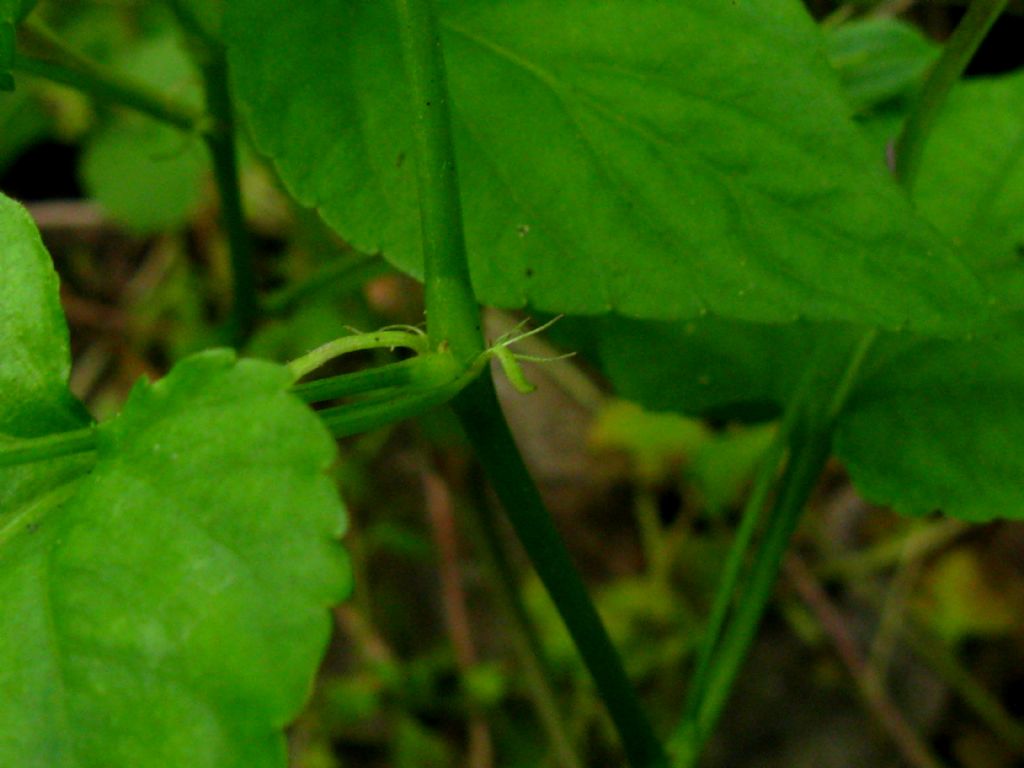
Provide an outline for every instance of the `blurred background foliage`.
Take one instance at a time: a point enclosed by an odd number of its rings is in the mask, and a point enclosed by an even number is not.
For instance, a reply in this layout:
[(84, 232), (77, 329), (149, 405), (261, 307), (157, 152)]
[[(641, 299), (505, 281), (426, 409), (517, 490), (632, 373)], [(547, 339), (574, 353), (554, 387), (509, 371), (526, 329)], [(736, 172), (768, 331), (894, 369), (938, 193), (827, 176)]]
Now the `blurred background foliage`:
[[(295, 768), (605, 766), (622, 764), (611, 731), (556, 613), (496, 516), (487, 530), (468, 530), (459, 509), (495, 507), (451, 419), (441, 413), (342, 442), (336, 477), (353, 516), (348, 542), (356, 564), (355, 599), (337, 610), (337, 634), (308, 709), (292, 730), (292, 762)], [(820, 488), (792, 553), (772, 611), (707, 760), (707, 766), (957, 766), (987, 768), (1024, 767), (1024, 523), (969, 526), (939, 517), (908, 520), (860, 501), (837, 465)], [(218, 342), (229, 299), (228, 261), (208, 159), (199, 139), (30, 76), (18, 76), (16, 91), (0, 94), (0, 189), (29, 205), (58, 264), (74, 347), (73, 389), (99, 418), (111, 413), (138, 376), (158, 377), (181, 354)], [(501, 393), (519, 439), (658, 727), (667, 730), (681, 706), (689, 664), (752, 470), (773, 426), (707, 422), (647, 411), (612, 396), (602, 382), (585, 324), (566, 319), (529, 351), (543, 355), (573, 349), (578, 356), (532, 368), (536, 394)], [(245, 352), (284, 361), (344, 332), (423, 320), (420, 288), (375, 256), (356, 253), (284, 194), (271, 168), (243, 146), (243, 193), (256, 250), (263, 319)], [(957, 2), (812, 2), (808, 6), (828, 32), (828, 53), (849, 96), (851, 113), (882, 152), (936, 51), (964, 10)], [(141, 0), (44, 0), (38, 12), (78, 51), (199, 107), (202, 84), (167, 6)], [(972, 78), (1012, 72), (1024, 64), (1024, 4), (1014, 2), (971, 65)], [(504, 542), (509, 562), (488, 561), (474, 542), (491, 535)], [(522, 318), (489, 312), (488, 335), (494, 339)], [(371, 365), (383, 359), (369, 353), (345, 358), (343, 368)], [(634, 353), (637, 368), (652, 353), (640, 342)], [(530, 667), (531, 648), (538, 649), (543, 669)], [(518, 589), (505, 589), (501, 574), (510, 572)]]

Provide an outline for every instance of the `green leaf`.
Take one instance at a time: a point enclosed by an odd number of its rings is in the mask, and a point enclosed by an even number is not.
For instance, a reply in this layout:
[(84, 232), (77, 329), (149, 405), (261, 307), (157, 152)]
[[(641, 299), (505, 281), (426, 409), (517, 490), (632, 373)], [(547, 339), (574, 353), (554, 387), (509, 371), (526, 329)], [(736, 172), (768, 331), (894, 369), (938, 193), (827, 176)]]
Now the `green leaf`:
[[(1019, 256), (1024, 233), (1024, 77), (1020, 73), (997, 78), (966, 81), (955, 89), (927, 147), (915, 196), (921, 211), (962, 247), (963, 253), (1000, 302), (1000, 315), (985, 339), (935, 342), (912, 336), (884, 334), (865, 363), (866, 375), (840, 420), (835, 448), (858, 486), (870, 499), (916, 515), (938, 509), (968, 520), (1024, 517), (1024, 451), (1024, 420), (1012, 406), (1024, 400), (1024, 322), (1006, 313), (1024, 307), (1024, 264)], [(838, 340), (839, 327), (808, 324), (764, 325), (706, 319), (686, 324), (608, 321), (597, 343), (602, 364), (619, 393), (648, 407), (743, 419), (773, 416), (791, 396), (798, 377), (820, 338)]]
[[(1024, 416), (1018, 404), (1024, 401), (1024, 322), (1018, 321), (999, 336), (963, 341), (930, 340), (911, 335), (883, 334), (863, 366), (864, 375), (839, 419), (834, 449), (862, 493), (872, 501), (891, 505), (903, 513), (923, 514), (937, 510), (966, 520), (1024, 519)], [(858, 329), (802, 324), (775, 326), (715, 321), (685, 324), (616, 321), (613, 328), (605, 329), (599, 345), (602, 366), (618, 393), (649, 408), (747, 421), (773, 417), (790, 398), (817, 344), (844, 345)]]
[(874, 357), (872, 372), (860, 385), (839, 424), (835, 445), (836, 454), (843, 460), (861, 491), (871, 500), (890, 504), (903, 513), (922, 514), (937, 510), (971, 521), (1024, 517), (1024, 417), (1019, 404), (1024, 401), (1024, 330), (1020, 328), (1010, 337), (963, 342), (890, 342)]
[[(980, 299), (976, 281), (909, 206), (847, 118), (848, 109), (821, 49), (821, 37), (800, 4), (793, 1), (547, 0), (448, 0), (440, 2), (474, 288), (485, 304), (587, 314), (611, 312), (650, 318), (686, 318), (709, 312), (740, 319), (782, 321), (799, 316), (957, 332)], [(283, 179), (300, 201), (315, 206), (345, 238), (364, 251), (381, 251), (400, 268), (419, 275), (419, 232), (407, 94), (391, 3), (348, 0), (229, 0), (226, 31), (236, 90), (258, 147), (273, 158)]]
[[(315, 415), (288, 392), (292, 377), (282, 365), (236, 359), (221, 349), (184, 360), (162, 382), (137, 384), (120, 416), (97, 427), (97, 452), (0, 469), (0, 765), (81, 768), (186, 766), (281, 768), (287, 763), (282, 730), (302, 707), (331, 628), (326, 608), (344, 596), (351, 582), (346, 558), (336, 539), (345, 517), (326, 470), (336, 454), (332, 440)], [(0, 195), (0, 443), (14, 436), (38, 436), (89, 424), (89, 417), (65, 389), (69, 363), (67, 331), (60, 313), (57, 278), (27, 212)]]
[(67, 390), (66, 384), (70, 366), (68, 333), (59, 300), (57, 276), (28, 211), (0, 193), (0, 349), (0, 434), (21, 437), (33, 437), (76, 428), (89, 420), (84, 411)]
[(967, 81), (953, 91), (941, 118), (926, 147), (915, 195), (919, 208), (935, 225), (959, 244), (967, 257), (982, 270), (987, 283), (1000, 298), (1002, 308), (1012, 310), (1024, 310), (1024, 71), (1007, 76)]
[[(206, 150), (198, 136), (183, 135), (179, 130), (135, 114), (117, 111), (86, 142), (79, 173), (86, 191), (116, 220), (127, 228), (140, 233), (153, 233), (183, 226), (200, 203), (209, 165)], [(129, 47), (112, 66), (156, 88), (174, 92), (182, 101), (199, 106), (202, 94), (198, 74), (174, 34), (165, 34)]]
[(110, 217), (136, 233), (155, 233), (181, 227), (188, 222), (201, 200), (204, 180), (208, 167), (206, 151), (198, 137), (186, 137), (174, 129), (151, 122), (119, 117), (91, 138), (82, 157), (80, 173), (85, 188), (91, 197), (98, 201)]
[(941, 49), (922, 35), (917, 28), (895, 19), (876, 18), (856, 21), (841, 25), (826, 36), (827, 51), (830, 62), (837, 72), (848, 100), (856, 113), (861, 114), (900, 97), (906, 96), (921, 82), (929, 67), (937, 58)]
[(325, 471), (335, 455), (333, 443), (315, 416), (286, 391), (291, 381), (286, 369), (268, 362), (238, 361), (226, 350), (187, 358), (158, 384), (139, 383), (120, 416), (100, 426), (97, 459), (92, 471), (0, 516), (0, 699), (0, 764), (75, 768), (115, 766), (283, 767), (287, 763), (282, 729), (301, 709), (331, 630), (327, 609), (348, 592), (349, 571), (337, 538), (343, 522), (342, 509)]
[[(0, 365), (0, 439), (37, 437), (86, 426), (90, 419), (84, 408), (68, 392), (66, 383), (70, 367), (68, 334), (59, 300), (58, 279), (32, 219), (24, 208), (0, 193)], [(30, 503), (79, 471), (79, 461), (69, 460), (28, 465), (17, 472), (0, 472), (0, 529), (7, 510)], [(0, 571), (4, 559), (0, 553)]]
[(936, 509), (970, 520), (1024, 517), (1024, 451), (1024, 420), (1012, 404), (1024, 401), (1024, 327), (1019, 312), (1024, 306), (1024, 222), (1024, 76), (1020, 73), (995, 78), (967, 80), (954, 90), (927, 145), (915, 194), (920, 210), (959, 245), (998, 298), (1000, 314), (1017, 311), (1018, 315), (1000, 320), (992, 337), (953, 343), (890, 343), (881, 365), (853, 399), (840, 427), (836, 449), (865, 495), (916, 515)]
[(741, 427), (722, 431), (702, 446), (687, 469), (686, 476), (700, 495), (709, 516), (718, 517), (735, 505), (739, 506), (774, 435), (774, 428), (770, 425), (750, 427)]
[(748, 421), (761, 421), (776, 416), (788, 398), (813, 350), (818, 326), (805, 323), (778, 325), (762, 325), (710, 318), (682, 323), (643, 321), (615, 318), (602, 321), (596, 350), (602, 367), (620, 395), (653, 410), (674, 410), (692, 415)]

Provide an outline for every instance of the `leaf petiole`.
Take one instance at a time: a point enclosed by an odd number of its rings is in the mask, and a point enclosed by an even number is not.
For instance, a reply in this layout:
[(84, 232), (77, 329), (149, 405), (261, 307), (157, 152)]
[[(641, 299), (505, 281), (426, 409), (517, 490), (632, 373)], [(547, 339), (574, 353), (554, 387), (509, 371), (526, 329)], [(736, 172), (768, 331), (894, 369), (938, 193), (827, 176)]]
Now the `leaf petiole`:
[(69, 455), (96, 451), (96, 433), (94, 425), (82, 429), (32, 438), (13, 438), (5, 436), (0, 437), (0, 467), (5, 467), (47, 460)]
[(31, 18), (19, 25), (19, 37), (33, 53), (16, 52), (12, 69), (58, 83), (90, 95), (97, 99), (133, 110), (189, 133), (201, 133), (207, 128), (210, 121), (206, 115), (188, 105), (178, 102), (143, 83), (131, 79), (70, 49), (43, 23)]
[(288, 363), (288, 367), (297, 381), (333, 359), (353, 352), (377, 349), (391, 349), (402, 348), (409, 349), (418, 354), (426, 354), (429, 350), (427, 336), (421, 331), (411, 327), (406, 330), (383, 329), (370, 333), (359, 333), (335, 339)]
[(927, 140), (945, 104), (950, 91), (959, 79), (992, 26), (1008, 4), (1008, 0), (975, 0), (969, 4), (965, 14), (944, 47), (943, 52), (930, 74), (915, 105), (904, 124), (893, 148), (893, 170), (897, 179), (908, 191), (912, 191), (920, 166)]
[(335, 438), (341, 438), (365, 432), (419, 415), (452, 399), (473, 377), (465, 376), (445, 385), (425, 389), (416, 387), (387, 392), (378, 397), (372, 397), (332, 408), (316, 412)]

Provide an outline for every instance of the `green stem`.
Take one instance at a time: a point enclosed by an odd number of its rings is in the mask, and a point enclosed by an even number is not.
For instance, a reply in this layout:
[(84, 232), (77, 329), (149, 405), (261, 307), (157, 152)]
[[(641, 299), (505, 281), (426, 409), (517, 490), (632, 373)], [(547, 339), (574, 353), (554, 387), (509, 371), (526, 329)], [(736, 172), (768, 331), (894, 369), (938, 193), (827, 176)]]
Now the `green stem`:
[[(673, 739), (680, 751), (675, 765), (683, 767), (695, 764), (707, 736), (720, 715), (768, 601), (789, 538), (817, 478), (828, 457), (833, 426), (853, 388), (861, 367), (879, 334), (873, 329), (861, 338), (829, 402), (820, 429), (808, 435), (808, 443), (793, 442), (792, 455), (781, 485), (772, 518), (751, 570), (750, 581), (736, 609), (720, 649), (715, 648), (739, 575), (763, 498), (756, 488), (748, 505), (713, 608), (708, 641), (702, 647), (686, 716)], [(913, 188), (927, 139), (950, 92), (993, 23), (1006, 6), (1006, 0), (974, 0), (931, 73), (894, 147), (894, 174), (908, 192)], [(803, 407), (801, 395), (791, 407), (798, 413)]]
[(16, 52), (13, 64), (15, 70), (65, 85), (100, 100), (131, 109), (187, 132), (198, 133), (206, 127), (208, 120), (204, 114), (188, 105), (178, 102), (161, 92), (94, 61), (69, 48), (47, 27), (37, 19), (28, 19), (19, 28), (19, 38), (31, 52)]
[(232, 282), (232, 310), (228, 325), (229, 338), (235, 346), (240, 346), (251, 334), (260, 311), (254, 270), (252, 242), (246, 224), (241, 195), (234, 107), (228, 81), (228, 66), (224, 47), (212, 44), (205, 50), (202, 70), (206, 88), (207, 107), (214, 121), (214, 127), (204, 135), (211, 157), (214, 176), (220, 199), (220, 213), (228, 244)]
[(751, 568), (748, 585), (736, 609), (707, 677), (706, 694), (701, 701), (695, 718), (686, 720), (675, 738), (680, 749), (675, 765), (679, 768), (695, 765), (704, 743), (720, 717), (767, 606), (789, 541), (799, 522), (807, 500), (829, 456), (831, 444), (831, 425), (824, 428), (804, 433), (795, 433), (791, 446), (791, 458), (781, 482), (779, 493), (762, 542)]
[(894, 172), (897, 179), (908, 191), (912, 191), (918, 174), (927, 140), (951, 90), (961, 76), (989, 30), (1006, 6), (1008, 0), (974, 0), (945, 46), (941, 56), (934, 66), (894, 146)]
[(94, 427), (87, 427), (82, 429), (33, 438), (0, 439), (0, 468), (47, 460), (74, 454), (96, 451), (96, 433)]
[[(428, 332), (433, 347), (449, 346), (457, 361), (468, 367), (480, 358), (484, 346), (479, 311), (472, 290), (465, 245), (442, 44), (431, 0), (395, 0), (414, 116), (414, 153), (416, 160), (421, 217)], [(491, 378), (483, 375), (461, 392), (452, 404), (536, 569), (567, 624), (618, 729), (630, 762), (638, 768), (665, 764), (664, 756), (596, 611), (521, 458), (498, 403)]]
[(514, 571), (505, 553), (495, 517), (484, 500), (478, 500), (462, 518), (468, 524), (478, 553), (481, 558), (501, 611), (506, 616), (511, 628), (510, 639), (519, 661), (524, 683), (536, 710), (539, 721), (550, 742), (556, 764), (563, 768), (582, 768), (583, 762), (576, 752), (569, 737), (570, 729), (560, 712), (551, 676), (539, 637), (521, 601)]
[(801, 411), (800, 397), (794, 397), (790, 402), (777, 431), (761, 459), (751, 492), (747, 499), (737, 531), (717, 586), (710, 617), (702, 635), (698, 658), (688, 694), (686, 708), (686, 717), (691, 719), (696, 717), (705, 694), (712, 661), (737, 590), (744, 564), (760, 522), (767, 499), (777, 477), (798, 416)]
[(414, 385), (417, 379), (420, 358), (416, 357), (395, 363), (311, 381), (293, 386), (292, 393), (307, 403), (315, 403), (392, 388), (408, 387)]
[(431, 0), (395, 0), (408, 82), (411, 90), (414, 124), (413, 132), (421, 218), (428, 331), (434, 348), (447, 344), (460, 362), (468, 364), (484, 350), (479, 311), (473, 294), (467, 260), (444, 60), (438, 25)]
[(324, 409), (316, 412), (333, 436), (340, 438), (359, 434), (417, 416), (452, 399), (466, 385), (466, 380), (461, 379), (445, 386), (426, 389), (414, 388), (406, 394), (401, 391), (383, 393), (379, 396), (332, 408)]
[(525, 550), (560, 614), (595, 683), (622, 740), (629, 763), (636, 768), (648, 768), (667, 765), (664, 753), (642, 709), (617, 653), (558, 532), (520, 455), (501, 411), (491, 378), (485, 375), (472, 383), (455, 399), (453, 406)]
[[(716, 598), (709, 629), (714, 633), (702, 645), (697, 673), (682, 722), (673, 736), (676, 768), (687, 768), (695, 764), (706, 739), (720, 716), (770, 598), (786, 548), (806, 503), (830, 454), (833, 428), (849, 397), (879, 332), (870, 329), (857, 340), (838, 376), (834, 378), (833, 355), (843, 354), (843, 349), (820, 346), (790, 402), (780, 430), (781, 442), (773, 441), (767, 451), (729, 559)], [(772, 469), (776, 470), (787, 444), (790, 454), (769, 522), (741, 590), (739, 586), (746, 552), (771, 485)], [(719, 645), (723, 625), (736, 592), (742, 593)], [(827, 393), (827, 400), (819, 401), (819, 393)]]
[(405, 348), (421, 354), (426, 352), (426, 340), (422, 335), (405, 330), (382, 330), (373, 333), (355, 334), (333, 340), (290, 362), (288, 366), (294, 378), (298, 380), (335, 358), (352, 352), (376, 349), (386, 349)]

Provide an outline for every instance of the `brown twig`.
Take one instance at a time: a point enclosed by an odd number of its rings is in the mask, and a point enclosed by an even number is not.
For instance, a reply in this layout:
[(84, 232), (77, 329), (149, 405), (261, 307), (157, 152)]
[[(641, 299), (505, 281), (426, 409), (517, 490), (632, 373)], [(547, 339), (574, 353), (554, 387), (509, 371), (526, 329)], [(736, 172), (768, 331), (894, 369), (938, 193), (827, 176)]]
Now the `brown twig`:
[(27, 209), (39, 229), (45, 234), (51, 234), (55, 232), (72, 232), (79, 236), (99, 233), (111, 227), (110, 222), (100, 206), (93, 202), (74, 199), (53, 200), (32, 202), (27, 205)]
[(847, 620), (833, 603), (807, 565), (798, 556), (790, 554), (785, 564), (786, 574), (801, 598), (812, 612), (833, 644), (840, 659), (853, 678), (868, 708), (899, 750), (907, 764), (916, 768), (944, 768), (944, 764), (938, 759), (915, 731), (889, 696), (881, 682), (873, 672), (850, 631)]
[[(425, 467), (421, 472), (424, 495), (434, 541), (439, 557), (439, 573), (445, 620), (454, 651), (456, 663), (464, 680), (477, 663), (476, 651), (473, 643), (466, 598), (459, 571), (458, 540), (451, 496), (447, 485), (441, 476)], [(469, 756), (468, 765), (472, 768), (494, 768), (494, 751), (489, 727), (479, 705), (471, 700), (469, 704)]]

